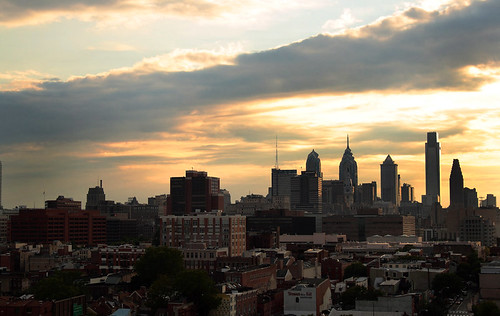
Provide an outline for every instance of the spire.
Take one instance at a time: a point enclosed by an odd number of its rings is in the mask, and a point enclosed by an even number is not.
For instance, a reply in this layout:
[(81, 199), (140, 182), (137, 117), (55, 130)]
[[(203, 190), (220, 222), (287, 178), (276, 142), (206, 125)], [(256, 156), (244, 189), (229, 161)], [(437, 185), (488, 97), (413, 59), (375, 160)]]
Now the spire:
[(279, 169), (278, 158), (278, 138), (276, 134), (276, 150), (275, 148), (276, 152), (275, 169)]
[(349, 150), (349, 134), (347, 134), (347, 147)]

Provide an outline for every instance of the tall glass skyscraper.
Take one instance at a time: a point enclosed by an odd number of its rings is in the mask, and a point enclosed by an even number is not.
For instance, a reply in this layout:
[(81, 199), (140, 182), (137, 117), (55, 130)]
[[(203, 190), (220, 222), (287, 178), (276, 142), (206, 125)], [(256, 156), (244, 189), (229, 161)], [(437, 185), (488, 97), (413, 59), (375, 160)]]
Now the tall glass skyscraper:
[(436, 202), (440, 201), (441, 191), (440, 193), (441, 183), (441, 172), (440, 165), (441, 149), (440, 144), (438, 141), (438, 132), (427, 132), (427, 141), (425, 145), (425, 161), (426, 191), (426, 195), (431, 199), (435, 200)]

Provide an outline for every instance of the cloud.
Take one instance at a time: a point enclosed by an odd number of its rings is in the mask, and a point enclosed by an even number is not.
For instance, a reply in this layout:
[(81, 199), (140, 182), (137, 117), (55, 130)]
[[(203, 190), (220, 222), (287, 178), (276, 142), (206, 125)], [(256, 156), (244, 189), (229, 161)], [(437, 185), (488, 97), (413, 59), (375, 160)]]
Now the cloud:
[(349, 9), (345, 9), (342, 14), (340, 18), (335, 20), (328, 20), (322, 27), (324, 31), (336, 31), (343, 30), (347, 28), (356, 23), (361, 21), (353, 16), (351, 10)]
[[(265, 18), (266, 14), (272, 12), (279, 12), (317, 6), (319, 1), (309, 1), (305, 4), (301, 1), (267, 0), (156, 0), (130, 1), (122, 0), (60, 1), (56, 0), (34, 1), (0, 0), (0, 24), (9, 27), (16, 27), (26, 25), (34, 25), (53, 22), (63, 19), (74, 19), (97, 22), (101, 27), (136, 27), (149, 21), (163, 17), (192, 18), (204, 20), (219, 20), (227, 23), (241, 23), (254, 24), (259, 18)], [(244, 15), (246, 22), (241, 21)]]

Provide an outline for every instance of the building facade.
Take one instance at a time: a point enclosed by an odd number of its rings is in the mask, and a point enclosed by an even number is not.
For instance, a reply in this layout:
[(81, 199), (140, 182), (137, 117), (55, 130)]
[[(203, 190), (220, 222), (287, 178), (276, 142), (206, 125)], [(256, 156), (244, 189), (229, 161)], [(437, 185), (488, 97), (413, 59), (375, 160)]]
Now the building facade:
[(161, 245), (182, 249), (191, 243), (198, 242), (205, 243), (207, 247), (228, 248), (228, 256), (241, 256), (246, 249), (246, 220), (245, 216), (237, 215), (223, 215), (217, 213), (215, 214), (201, 214), (181, 216), (172, 215), (162, 216), (160, 222), (160, 241)]
[(400, 204), (399, 187), (399, 183), (398, 166), (392, 159), (389, 154), (381, 165), (381, 198), (383, 201), (390, 202), (394, 205), (399, 206)]
[(80, 245), (95, 245), (106, 242), (106, 217), (100, 215), (98, 211), (76, 211), (60, 209), (21, 209), (18, 215), (11, 216), (8, 225), (8, 231), (9, 241), (45, 243), (50, 243), (56, 240), (66, 243), (71, 242)]
[(170, 177), (170, 193), (167, 197), (167, 213), (170, 215), (183, 215), (198, 212), (210, 212), (214, 210), (224, 210), (224, 197), (220, 190), (220, 179), (216, 177), (209, 177), (205, 171), (187, 170), (185, 177)]
[(441, 170), (440, 165), (441, 151), (441, 147), (438, 141), (438, 132), (427, 132), (427, 141), (425, 144), (425, 164), (426, 186), (426, 195), (429, 196), (429, 200), (440, 201), (441, 191), (440, 193), (441, 183)]
[(464, 182), (462, 173), (458, 159), (453, 159), (453, 164), (451, 170), (449, 183), (450, 195), (450, 207), (455, 208), (460, 208), (464, 207)]

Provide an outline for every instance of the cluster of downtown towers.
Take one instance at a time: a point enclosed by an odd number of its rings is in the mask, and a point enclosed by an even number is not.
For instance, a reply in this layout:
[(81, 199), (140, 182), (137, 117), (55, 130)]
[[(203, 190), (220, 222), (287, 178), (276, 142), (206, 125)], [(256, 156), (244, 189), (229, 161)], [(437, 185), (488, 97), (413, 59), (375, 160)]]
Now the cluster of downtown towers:
[[(276, 167), (272, 169), (272, 185), (269, 193), (274, 205), (280, 208), (298, 209), (316, 213), (323, 213), (336, 212), (349, 209), (354, 205), (372, 205), (377, 199), (377, 182), (358, 184), (358, 175), (357, 164), (349, 145), (349, 137), (347, 137), (347, 145), (339, 166), (339, 180), (323, 180), (319, 155), (314, 150), (308, 155), (306, 163), (306, 170), (297, 175), (297, 170), (281, 170), (276, 162)], [(428, 132), (425, 147), (425, 162), (426, 194), (422, 196), (422, 204), (431, 205), (440, 201), (441, 191), (441, 179), (440, 162), (441, 150), (437, 132)], [(401, 186), (398, 166), (389, 155), (381, 165), (380, 189), (382, 202), (397, 207), (402, 202), (414, 202), (413, 187), (405, 183)], [(454, 159), (450, 183), (450, 199), (452, 204), (456, 203), (463, 204), (464, 199), (463, 190), (463, 179), (458, 161)]]

